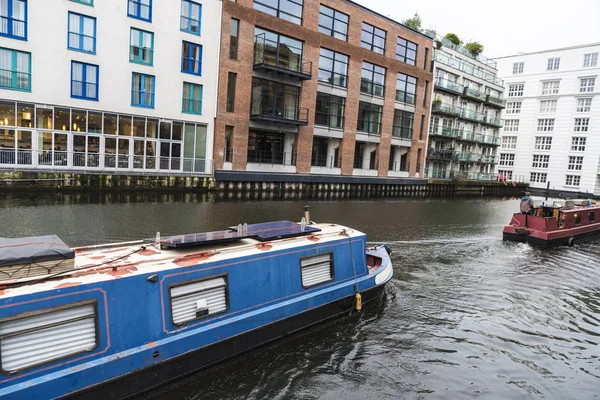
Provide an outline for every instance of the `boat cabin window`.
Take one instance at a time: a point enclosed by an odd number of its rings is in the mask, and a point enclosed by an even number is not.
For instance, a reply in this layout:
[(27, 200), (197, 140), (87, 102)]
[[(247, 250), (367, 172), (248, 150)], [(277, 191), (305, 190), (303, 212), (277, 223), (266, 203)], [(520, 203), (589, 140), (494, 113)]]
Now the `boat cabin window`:
[(582, 221), (581, 214), (582, 213), (575, 213), (574, 216), (575, 225), (581, 225), (581, 219)]
[(227, 275), (200, 279), (170, 286), (170, 295), (172, 316), (173, 324), (180, 325), (226, 311), (229, 308)]
[(313, 256), (305, 257), (301, 258), (300, 262), (301, 266), (302, 285), (305, 289), (334, 279), (333, 253), (326, 253)]
[(589, 222), (595, 222), (595, 211), (590, 211), (592, 212), (589, 212), (588, 218)]
[(33, 314), (29, 313), (0, 320), (1, 372), (7, 374), (14, 374), (30, 368), (62, 359), (93, 350), (98, 346), (98, 339), (97, 307), (95, 302), (89, 302), (52, 309), (45, 309)]

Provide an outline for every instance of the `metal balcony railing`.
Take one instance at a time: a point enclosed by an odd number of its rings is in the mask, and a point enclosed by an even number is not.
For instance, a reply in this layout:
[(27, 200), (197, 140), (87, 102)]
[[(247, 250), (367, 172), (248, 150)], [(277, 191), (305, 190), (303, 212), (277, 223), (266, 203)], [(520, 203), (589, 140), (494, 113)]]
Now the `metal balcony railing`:
[(455, 82), (437, 77), (436, 79), (435, 77), (434, 85), (436, 89), (444, 90), (452, 92), (458, 94), (463, 94), (464, 90), (464, 86)]
[(304, 125), (308, 125), (308, 120), (309, 112), (308, 108), (297, 107), (292, 105), (277, 105), (273, 106), (270, 102), (265, 102), (259, 99), (253, 99), (252, 102), (251, 113), (250, 118), (254, 120), (260, 120), (285, 123), (304, 126)]
[(434, 51), (433, 60), (454, 68), (473, 76), (494, 84), (498, 86), (503, 87), (504, 81), (498, 78), (494, 75), (482, 69), (480, 69), (471, 64), (446, 55), (438, 51)]
[(455, 159), (456, 157), (456, 152), (452, 149), (440, 150), (432, 148), (430, 148), (427, 152), (427, 158), (429, 158), (435, 160), (442, 160), (451, 161)]
[(248, 150), (247, 157), (247, 163), (269, 164), (273, 165), (296, 166), (296, 155), (292, 153), (286, 152), (263, 151), (253, 150)]
[(294, 49), (285, 45), (270, 40), (266, 38), (265, 34), (260, 34), (255, 36), (254, 49), (254, 69), (264, 69), (302, 79), (312, 79), (312, 61), (302, 60), (302, 49)]
[(341, 167), (339, 159), (334, 156), (320, 155), (312, 155), (311, 166), (318, 167), (322, 167), (331, 169), (334, 168), (339, 168)]
[(478, 61), (485, 65), (490, 67), (496, 69), (497, 63), (494, 61), (480, 54), (480, 55), (475, 56), (464, 47), (462, 46), (458, 46), (451, 42), (447, 39), (440, 36), (436, 39), (442, 42), (442, 45), (452, 49), (462, 54)]
[(470, 87), (465, 87), (464, 89), (463, 96), (472, 99), (483, 102), (484, 100), (485, 102), (486, 97), (485, 93)]
[(488, 104), (501, 108), (505, 108), (506, 106), (506, 100), (505, 100), (501, 98), (489, 95), (487, 95), (486, 98), (485, 102)]
[(412, 128), (397, 126), (393, 126), (392, 135), (393, 138), (397, 138), (411, 140), (412, 138)]

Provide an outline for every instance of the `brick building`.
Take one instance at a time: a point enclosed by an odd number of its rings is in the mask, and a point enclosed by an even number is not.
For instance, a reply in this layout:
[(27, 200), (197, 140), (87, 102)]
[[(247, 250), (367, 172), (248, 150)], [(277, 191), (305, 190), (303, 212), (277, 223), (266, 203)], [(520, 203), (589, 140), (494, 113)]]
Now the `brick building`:
[(353, 2), (342, 0), (239, 0), (223, 2), (220, 72), (214, 144), (215, 171), (222, 171), (236, 171), (240, 177), (249, 172), (386, 177), (421, 177), (423, 173), (432, 84), (431, 55), (432, 40), (425, 36)]

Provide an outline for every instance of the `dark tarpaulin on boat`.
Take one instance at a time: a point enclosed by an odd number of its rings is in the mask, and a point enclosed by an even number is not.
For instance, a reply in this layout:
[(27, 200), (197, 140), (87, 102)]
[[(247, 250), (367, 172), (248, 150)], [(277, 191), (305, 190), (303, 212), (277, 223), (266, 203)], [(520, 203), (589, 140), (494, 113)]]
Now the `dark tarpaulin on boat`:
[(74, 258), (74, 251), (69, 247), (56, 235), (18, 238), (0, 238), (0, 267), (3, 266), (36, 263), (47, 261), (70, 259)]

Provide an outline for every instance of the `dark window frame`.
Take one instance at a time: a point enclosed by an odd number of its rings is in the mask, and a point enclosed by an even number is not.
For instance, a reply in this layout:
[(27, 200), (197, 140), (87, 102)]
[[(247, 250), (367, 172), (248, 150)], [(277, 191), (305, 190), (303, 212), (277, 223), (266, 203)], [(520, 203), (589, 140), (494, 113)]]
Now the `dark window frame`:
[[(359, 104), (359, 108), (357, 120), (357, 131), (369, 133), (367, 134), (371, 135), (381, 135), (381, 130), (383, 110), (383, 106), (371, 103), (360, 101)], [(373, 119), (371, 118), (373, 114), (377, 114), (380, 117)], [(365, 127), (365, 123), (368, 125), (367, 129), (361, 129)], [(361, 119), (361, 111), (365, 113)], [(371, 129), (374, 125), (375, 129)], [(364, 118), (366, 115), (369, 118)]]
[[(340, 129), (344, 129), (345, 117), (345, 98), (321, 92), (317, 92), (317, 97), (315, 109), (315, 117), (314, 124), (317, 126), (326, 126), (331, 129), (331, 128)], [(335, 104), (341, 108), (341, 116), (331, 113), (331, 104)], [(319, 102), (325, 102), (327, 105), (328, 111), (327, 113), (321, 112), (318, 106)], [(319, 116), (323, 117), (327, 119), (327, 124), (323, 124), (317, 121)], [(330, 121), (335, 118), (341, 120), (341, 124), (334, 125)]]
[(236, 91), (237, 77), (237, 73), (232, 72), (228, 72), (227, 92), (226, 105), (226, 112), (235, 112), (235, 103)]
[[(399, 138), (408, 139), (412, 139), (413, 135), (414, 125), (414, 112), (407, 111), (398, 109), (394, 109), (394, 115), (393, 122), (392, 137)], [(396, 123), (399, 119), (399, 124)], [(397, 130), (399, 133), (397, 134)]]
[[(230, 35), (229, 54), (229, 58), (233, 60), (237, 60), (238, 58), (239, 32), (239, 28), (240, 20), (235, 18), (231, 18), (230, 23)], [(234, 27), (234, 21), (235, 23), (235, 30)]]
[[(418, 44), (405, 39), (399, 36), (397, 40), (396, 53), (396, 59), (409, 65), (416, 66), (416, 62), (418, 53)], [(408, 53), (409, 49), (414, 51), (414, 58), (409, 58)], [(414, 49), (412, 48), (414, 45)]]
[[(396, 94), (396, 101), (408, 104), (415, 105), (416, 103), (417, 94), (418, 78), (399, 72), (397, 77)], [(412, 92), (408, 90), (412, 86), (413, 89)], [(412, 99), (411, 99), (410, 95), (412, 95)]]
[[(374, 96), (380, 97), (384, 97), (385, 93), (385, 83), (387, 71), (385, 67), (382, 67), (376, 64), (373, 64), (363, 60), (361, 74), (361, 87), (360, 89), (361, 93), (365, 93)], [(383, 84), (375, 83), (375, 76), (383, 76)], [(375, 72), (378, 68), (383, 70), (383, 73), (379, 72)], [(370, 78), (365, 78), (364, 76), (366, 72), (369, 76), (370, 74)]]
[[(385, 55), (385, 45), (387, 36), (387, 32), (382, 29), (370, 24), (363, 21), (362, 25), (361, 34), (361, 47), (379, 54)], [(381, 46), (376, 44), (376, 38), (383, 39), (383, 46)], [(369, 36), (371, 37), (370, 41), (365, 39)], [(383, 33), (383, 36), (380, 34)]]
[[(320, 48), (319, 65), (319, 73), (318, 82), (325, 82), (330, 85), (335, 86), (346, 88), (348, 84), (348, 80), (349, 56), (345, 54), (338, 52), (325, 48)], [(332, 67), (331, 71), (322, 67), (323, 63), (321, 62), (321, 58), (331, 60)], [(341, 65), (345, 65), (345, 74), (343, 74), (336, 72), (336, 66)], [(331, 80), (325, 80), (321, 79), (321, 70), (325, 73), (330, 74)], [(323, 55), (324, 51), (333, 53), (331, 58), (328, 54)], [(344, 56), (347, 60), (343, 61)], [(338, 59), (338, 55), (340, 59)]]
[[(327, 6), (320, 3), (319, 16), (318, 29), (320, 33), (348, 42), (349, 21), (350, 17), (349, 15)], [(336, 23), (338, 23), (341, 25), (345, 25), (346, 29), (346, 32), (336, 31)], [(331, 20), (331, 27), (325, 26), (325, 20)], [(327, 14), (328, 11), (331, 11), (331, 15)]]
[[(303, 25), (303, 0), (277, 0), (277, 6), (276, 8), (268, 4), (264, 3), (260, 0), (253, 0), (253, 8), (257, 10), (284, 20), (298, 25)], [(286, 11), (282, 11), (282, 4), (292, 4), (300, 7), (301, 11), (299, 16)], [(284, 18), (287, 16), (289, 18)]]

